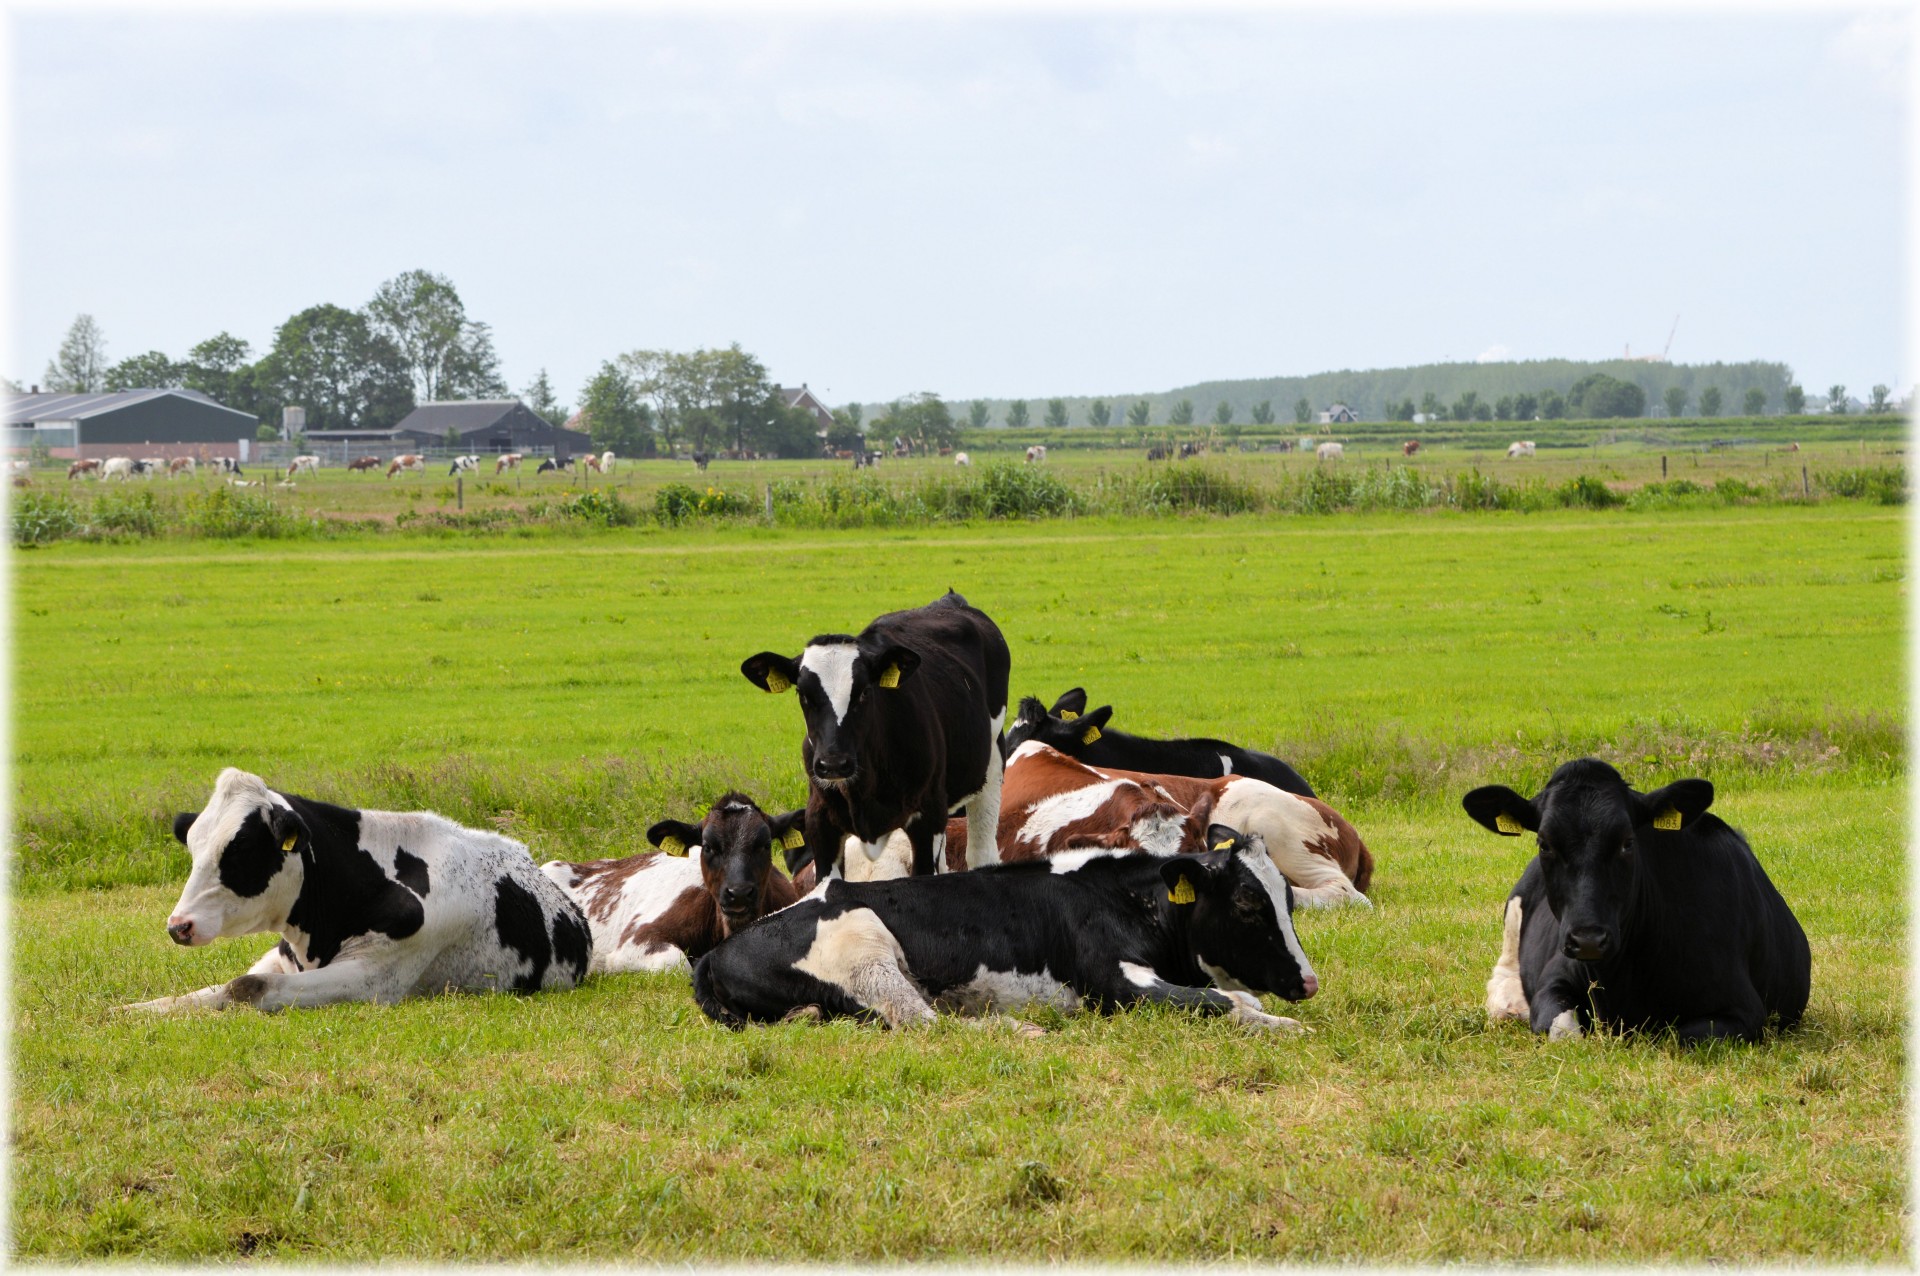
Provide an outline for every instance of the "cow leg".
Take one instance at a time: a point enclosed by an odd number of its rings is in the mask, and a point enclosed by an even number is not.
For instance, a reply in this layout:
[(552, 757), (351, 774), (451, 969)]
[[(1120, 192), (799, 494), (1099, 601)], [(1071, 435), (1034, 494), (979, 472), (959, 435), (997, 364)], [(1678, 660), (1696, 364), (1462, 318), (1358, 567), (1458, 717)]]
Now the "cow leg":
[(806, 845), (813, 852), (816, 883), (844, 876), (839, 867), (843, 841), (850, 831), (841, 829), (831, 818), (823, 802), (810, 801), (804, 817)]
[(1578, 1007), (1582, 992), (1563, 978), (1553, 978), (1551, 967), (1529, 1002), (1529, 1020), (1532, 1031), (1555, 1040), (1579, 1038), (1586, 1033)]
[[(990, 722), (986, 770), (982, 789), (966, 803), (968, 833), (966, 854), (968, 867), (973, 868), (1000, 862), (997, 840), (1003, 773), (1003, 765), (998, 740), (1000, 727), (1004, 719), (1004, 710)], [(945, 816), (943, 812), (941, 819), (943, 828)]]
[[(893, 1029), (931, 1024), (935, 1016), (934, 1009), (906, 971), (904, 952), (878, 915), (868, 909), (855, 909), (820, 922), (808, 952), (792, 965), (794, 970), (835, 988), (853, 1002), (879, 1015)], [(831, 1012), (830, 1002), (820, 995), (793, 999), (788, 1005), (820, 1004)]]
[(388, 1005), (405, 998), (430, 961), (431, 954), (398, 963), (349, 960), (307, 971), (252, 971), (222, 985), (211, 986), (183, 996), (142, 1003), (128, 1008), (167, 1013), (189, 1009), (223, 1009), (246, 1004), (266, 1012), (291, 1007), (311, 1007), (353, 1001), (370, 1001)]
[(920, 811), (917, 818), (909, 819), (906, 830), (912, 853), (912, 876), (931, 875), (944, 869), (945, 829), (947, 814), (947, 805), (943, 800), (936, 804), (931, 803)]
[(1502, 950), (1487, 984), (1487, 1011), (1490, 1019), (1529, 1019), (1529, 1009), (1520, 974), (1520, 949), (1523, 915), (1522, 899), (1516, 895), (1507, 900), (1504, 915)]
[(1151, 1002), (1176, 1006), (1204, 1015), (1226, 1014), (1235, 1022), (1256, 1030), (1296, 1032), (1306, 1030), (1298, 1020), (1266, 1013), (1254, 995), (1240, 990), (1224, 991), (1212, 988), (1197, 988), (1173, 984), (1161, 979), (1150, 967), (1132, 962), (1120, 962), (1113, 986), (1098, 996), (1102, 1005), (1128, 1005)]
[(1760, 1039), (1765, 1016), (1761, 1011), (1756, 998), (1750, 1007), (1730, 1007), (1680, 1022), (1675, 1025), (1675, 1032), (1681, 1043), (1698, 1044), (1715, 1040), (1732, 1039), (1754, 1042)]

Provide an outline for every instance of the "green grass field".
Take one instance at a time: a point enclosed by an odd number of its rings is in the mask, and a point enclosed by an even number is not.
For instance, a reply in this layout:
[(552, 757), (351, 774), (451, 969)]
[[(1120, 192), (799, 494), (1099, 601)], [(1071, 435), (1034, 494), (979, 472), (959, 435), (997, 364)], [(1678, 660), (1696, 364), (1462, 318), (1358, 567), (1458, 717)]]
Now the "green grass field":
[[(1070, 521), (853, 534), (728, 527), (396, 542), (60, 544), (14, 558), (14, 1251), (21, 1257), (791, 1259), (1656, 1259), (1888, 1261), (1905, 1256), (1905, 525), (1899, 510), (1852, 504), (1694, 511)], [(161, 929), (186, 867), (164, 818), (200, 805), (221, 765), (243, 765), (294, 791), (366, 806), (425, 806), (526, 839), (537, 858), (625, 853), (661, 815), (689, 816), (730, 783), (773, 805), (799, 802), (799, 712), (741, 679), (740, 659), (928, 599), (951, 584), (999, 620), (1013, 649), (1015, 694), (1052, 695), (1081, 683), (1130, 730), (1215, 733), (1286, 755), (1357, 825), (1377, 856), (1376, 911), (1300, 917), (1324, 991), (1295, 1010), (1315, 1035), (1274, 1041), (1173, 1014), (1061, 1019), (1038, 1041), (948, 1024), (921, 1036), (836, 1025), (727, 1033), (704, 1022), (676, 977), (606, 977), (570, 994), (144, 1021), (110, 1008), (238, 974), (267, 939), (176, 950)], [(1481, 831), (1457, 809), (1464, 788), (1497, 780), (1531, 791), (1560, 759), (1605, 755), (1645, 786), (1694, 773), (1717, 782), (1717, 811), (1747, 832), (1814, 942), (1814, 998), (1803, 1030), (1758, 1047), (1684, 1052), (1657, 1040), (1547, 1044), (1483, 1018), (1501, 900), (1527, 852)]]

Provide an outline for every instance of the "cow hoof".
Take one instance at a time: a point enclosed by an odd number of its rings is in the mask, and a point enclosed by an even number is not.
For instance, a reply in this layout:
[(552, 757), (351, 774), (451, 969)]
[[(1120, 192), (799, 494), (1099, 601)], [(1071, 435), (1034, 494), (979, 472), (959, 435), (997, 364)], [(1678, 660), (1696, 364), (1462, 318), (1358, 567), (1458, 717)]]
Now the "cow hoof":
[(1579, 1022), (1578, 1014), (1575, 1010), (1569, 1009), (1562, 1012), (1551, 1021), (1548, 1034), (1550, 1040), (1580, 1039), (1584, 1034)]
[(786, 1023), (817, 1022), (822, 1018), (822, 1010), (816, 1003), (802, 1006), (796, 1007), (785, 1014), (779, 1022)]
[(176, 1008), (178, 999), (173, 997), (164, 997), (137, 1003), (129, 1003), (116, 1008), (121, 1012), (168, 1013)]

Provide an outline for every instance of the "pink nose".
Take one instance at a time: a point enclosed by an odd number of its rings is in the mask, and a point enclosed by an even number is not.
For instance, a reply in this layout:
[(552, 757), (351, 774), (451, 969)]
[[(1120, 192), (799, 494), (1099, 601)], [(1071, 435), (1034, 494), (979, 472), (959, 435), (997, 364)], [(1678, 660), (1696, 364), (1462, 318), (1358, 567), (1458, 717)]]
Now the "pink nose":
[(1312, 974), (1306, 974), (1303, 980), (1305, 998), (1312, 998), (1317, 992), (1319, 987), (1317, 977)]
[(194, 933), (194, 922), (190, 919), (170, 917), (166, 928), (168, 934), (177, 945), (191, 945)]

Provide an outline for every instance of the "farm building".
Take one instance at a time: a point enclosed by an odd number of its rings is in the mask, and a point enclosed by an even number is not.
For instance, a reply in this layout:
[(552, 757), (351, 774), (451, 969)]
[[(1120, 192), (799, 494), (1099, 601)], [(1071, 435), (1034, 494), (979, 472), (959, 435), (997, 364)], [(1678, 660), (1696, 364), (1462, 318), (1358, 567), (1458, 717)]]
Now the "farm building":
[(565, 456), (592, 450), (588, 434), (555, 426), (516, 399), (434, 402), (419, 405), (390, 431), (368, 431), (308, 432), (310, 442), (333, 442), (337, 434), (377, 445), (376, 435), (390, 436), (390, 446), (424, 447), (444, 445), (450, 429), (460, 438), (459, 446), (469, 453), (543, 453), (549, 451)]
[(142, 389), (88, 394), (36, 392), (9, 397), (4, 406), (7, 448), (23, 450), (42, 444), (57, 456), (99, 458), (119, 454), (182, 456), (234, 456), (244, 459), (260, 422), (253, 414), (226, 407), (201, 392), (184, 389)]
[(1323, 424), (1340, 423), (1352, 423), (1358, 420), (1357, 414), (1349, 407), (1342, 403), (1335, 403), (1327, 410), (1318, 413), (1318, 422)]
[(799, 388), (775, 387), (788, 408), (800, 408), (812, 414), (815, 420), (817, 437), (825, 438), (834, 423), (831, 411), (804, 383)]

